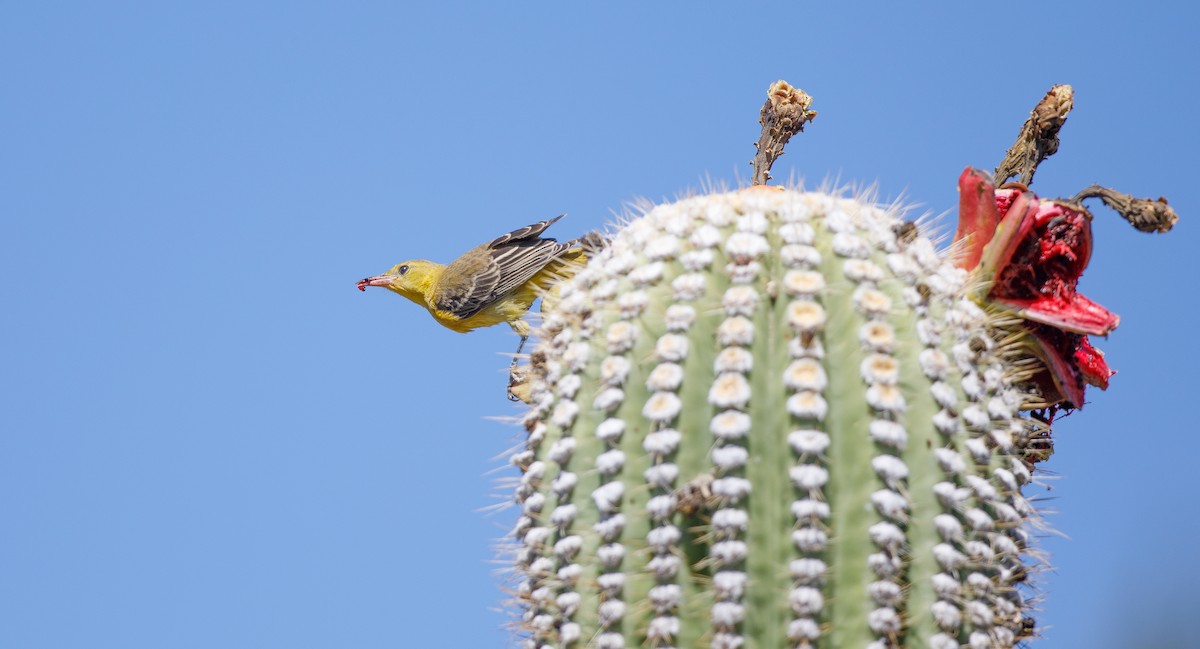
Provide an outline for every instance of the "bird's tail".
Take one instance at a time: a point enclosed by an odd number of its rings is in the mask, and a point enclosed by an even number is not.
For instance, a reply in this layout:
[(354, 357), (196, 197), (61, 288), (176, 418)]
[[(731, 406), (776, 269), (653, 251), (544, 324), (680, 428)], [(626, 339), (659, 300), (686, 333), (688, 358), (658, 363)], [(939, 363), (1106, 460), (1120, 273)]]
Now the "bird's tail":
[(585, 265), (590, 257), (598, 253), (609, 245), (609, 240), (598, 232), (594, 231), (588, 233), (581, 237), (565, 242), (561, 246), (562, 250), (546, 268), (550, 277), (546, 288), (562, 280), (571, 277), (580, 268)]
[(572, 247), (572, 249), (579, 249), (584, 255), (591, 256), (601, 251), (609, 245), (609, 239), (604, 236), (597, 231), (592, 231), (579, 238), (568, 242)]
[(581, 268), (586, 265), (590, 257), (598, 253), (609, 245), (609, 240), (598, 232), (594, 231), (562, 244), (563, 250), (542, 272), (537, 283), (543, 301), (541, 308), (545, 309), (546, 301), (554, 302), (558, 296), (557, 284), (570, 278)]

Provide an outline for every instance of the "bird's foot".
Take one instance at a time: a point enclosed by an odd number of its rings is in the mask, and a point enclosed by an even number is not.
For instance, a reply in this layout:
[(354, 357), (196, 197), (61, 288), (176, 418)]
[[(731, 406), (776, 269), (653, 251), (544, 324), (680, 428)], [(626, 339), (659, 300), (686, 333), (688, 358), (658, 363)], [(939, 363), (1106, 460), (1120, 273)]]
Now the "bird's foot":
[(518, 367), (514, 358), (514, 364), (510, 367), (509, 380), (507, 388), (507, 398), (513, 402), (523, 402), (527, 404), (531, 402), (531, 388), (529, 380), (529, 373), (530, 369), (528, 366)]

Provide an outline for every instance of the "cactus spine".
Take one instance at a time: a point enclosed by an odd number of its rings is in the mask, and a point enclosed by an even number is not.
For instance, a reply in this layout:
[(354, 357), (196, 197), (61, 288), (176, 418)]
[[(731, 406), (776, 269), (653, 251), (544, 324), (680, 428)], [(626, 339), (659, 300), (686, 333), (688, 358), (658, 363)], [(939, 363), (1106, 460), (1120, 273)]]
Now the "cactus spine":
[(948, 262), (894, 210), (823, 193), (757, 188), (661, 204), (623, 227), (606, 250), (560, 287), (560, 299), (545, 315), (533, 361), (533, 406), (523, 420), (529, 436), (513, 461), (523, 472), (515, 497), (523, 510), (513, 534), (522, 634), (527, 647), (697, 647), (771, 649), (778, 647), (1009, 647), (1032, 634), (1032, 623), (1020, 584), (1037, 560), (1030, 552), (1028, 527), (1038, 516), (1020, 490), (1031, 478), (1029, 459), (1043, 450), (1045, 427), (1019, 412), (1028, 399), (1016, 376), (1011, 330), (969, 298), (968, 274)]

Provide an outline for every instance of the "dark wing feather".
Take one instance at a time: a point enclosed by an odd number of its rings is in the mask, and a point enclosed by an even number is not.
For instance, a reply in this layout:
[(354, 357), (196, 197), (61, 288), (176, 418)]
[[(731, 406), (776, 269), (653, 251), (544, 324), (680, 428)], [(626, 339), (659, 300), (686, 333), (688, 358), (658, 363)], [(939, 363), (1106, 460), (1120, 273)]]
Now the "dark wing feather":
[(535, 238), (566, 215), (559, 215), (559, 216), (520, 228), (497, 238), (486, 246), (491, 249), (496, 249), (512, 242)]
[(526, 282), (574, 244), (570, 243), (559, 244), (553, 239), (537, 238), (543, 231), (563, 216), (524, 227), (502, 236), (462, 256), (447, 268), (445, 275), (456, 278), (453, 286), (440, 290), (435, 299), (435, 309), (455, 314), (458, 318), (469, 318)]

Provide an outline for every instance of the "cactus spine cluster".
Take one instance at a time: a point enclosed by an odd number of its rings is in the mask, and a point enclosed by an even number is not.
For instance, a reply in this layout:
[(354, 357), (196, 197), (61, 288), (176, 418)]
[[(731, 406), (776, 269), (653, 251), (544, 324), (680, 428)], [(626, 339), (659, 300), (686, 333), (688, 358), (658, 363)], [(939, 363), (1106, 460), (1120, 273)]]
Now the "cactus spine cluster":
[(1044, 452), (1045, 426), (1020, 411), (1029, 399), (1013, 368), (1012, 330), (970, 298), (969, 275), (948, 260), (896, 210), (829, 194), (759, 187), (691, 198), (653, 208), (621, 229), (609, 247), (560, 287), (560, 299), (544, 316), (533, 365), (533, 405), (523, 420), (528, 437), (512, 460), (523, 472), (515, 496), (522, 510), (513, 537), (522, 642), (528, 647), (775, 649), (781, 647), (1009, 647), (1033, 634), (1023, 582), (1038, 562), (1028, 543), (1038, 516), (1020, 489), (1031, 480), (1031, 459)]

